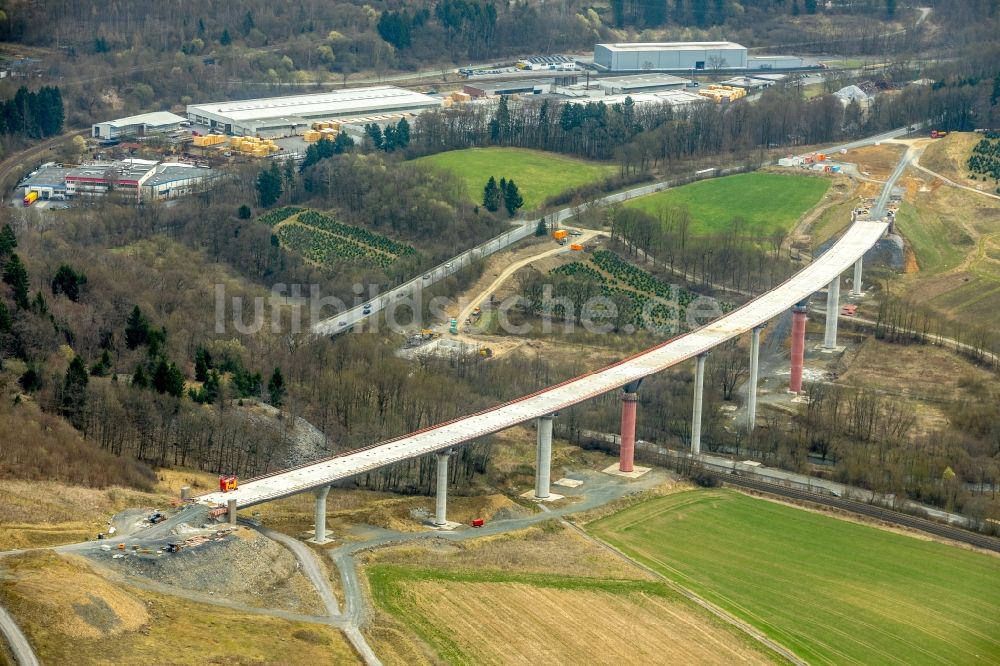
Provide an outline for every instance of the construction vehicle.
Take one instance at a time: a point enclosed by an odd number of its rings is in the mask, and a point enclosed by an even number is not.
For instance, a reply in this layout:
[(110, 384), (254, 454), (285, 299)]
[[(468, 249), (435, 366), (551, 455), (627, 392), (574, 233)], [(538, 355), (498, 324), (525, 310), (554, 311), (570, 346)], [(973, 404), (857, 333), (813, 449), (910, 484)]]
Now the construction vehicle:
[(492, 358), (493, 352), (491, 348), (486, 347), (479, 350), (479, 356), (482, 358)]
[(568, 235), (568, 231), (564, 229), (558, 229), (554, 231), (552, 235), (554, 239), (558, 242), (564, 243)]
[(27, 207), (31, 206), (38, 198), (39, 195), (37, 191), (32, 190), (25, 195), (23, 199), (23, 206)]
[(153, 512), (149, 517), (149, 522), (152, 524), (156, 524), (165, 520), (166, 516), (160, 512)]
[(220, 491), (223, 492), (233, 491), (238, 489), (238, 480), (236, 475), (219, 475), (219, 481)]

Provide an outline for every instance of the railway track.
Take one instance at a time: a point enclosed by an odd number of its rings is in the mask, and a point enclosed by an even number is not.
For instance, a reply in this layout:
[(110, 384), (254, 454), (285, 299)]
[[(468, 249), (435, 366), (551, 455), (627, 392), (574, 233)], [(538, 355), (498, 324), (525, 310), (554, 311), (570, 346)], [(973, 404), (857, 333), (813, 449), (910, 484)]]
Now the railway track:
[(1000, 539), (955, 527), (938, 523), (893, 510), (852, 500), (821, 495), (766, 482), (750, 479), (736, 475), (708, 472), (711, 476), (723, 483), (783, 497), (820, 504), (922, 531), (929, 534), (965, 543), (981, 548), (1000, 553)]

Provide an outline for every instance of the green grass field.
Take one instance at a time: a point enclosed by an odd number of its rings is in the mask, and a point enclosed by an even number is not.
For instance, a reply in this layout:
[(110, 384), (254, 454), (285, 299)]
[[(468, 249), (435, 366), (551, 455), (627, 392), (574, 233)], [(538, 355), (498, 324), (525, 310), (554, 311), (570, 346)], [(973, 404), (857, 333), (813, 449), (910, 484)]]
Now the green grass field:
[(420, 158), (414, 162), (449, 170), (458, 176), (465, 184), (469, 197), (477, 202), (481, 202), (483, 189), (490, 176), (511, 178), (516, 182), (524, 200), (523, 210), (527, 211), (537, 208), (549, 197), (569, 189), (604, 179), (617, 173), (617, 168), (613, 165), (582, 160), (547, 152), (525, 149), (492, 147), (456, 150)]
[(590, 532), (764, 631), (812, 664), (980, 664), (1000, 662), (1000, 558), (891, 532), (723, 490), (692, 490), (654, 499), (588, 525)]
[(920, 271), (926, 274), (937, 274), (957, 267), (975, 243), (959, 225), (950, 220), (945, 220), (934, 210), (928, 207), (917, 208), (904, 202), (895, 220), (900, 232), (910, 245), (917, 259)]
[(744, 235), (758, 233), (766, 237), (777, 229), (791, 230), (802, 215), (819, 202), (830, 186), (830, 180), (822, 177), (763, 173), (750, 173), (705, 180), (630, 201), (627, 206), (640, 209), (655, 216), (666, 206), (686, 206), (692, 217), (691, 234), (704, 235), (722, 233), (728, 229), (734, 217), (742, 217), (746, 222)]

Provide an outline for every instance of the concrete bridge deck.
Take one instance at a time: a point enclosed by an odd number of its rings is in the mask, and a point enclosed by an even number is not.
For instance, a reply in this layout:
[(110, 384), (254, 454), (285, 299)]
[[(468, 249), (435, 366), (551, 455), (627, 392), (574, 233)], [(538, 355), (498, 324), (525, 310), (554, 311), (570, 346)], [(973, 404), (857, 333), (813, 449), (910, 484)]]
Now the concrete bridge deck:
[(238, 509), (316, 489), (404, 460), (446, 450), (452, 447), (558, 411), (580, 402), (626, 385), (709, 351), (717, 345), (765, 323), (828, 285), (859, 260), (885, 233), (888, 224), (880, 221), (860, 221), (854, 223), (833, 246), (804, 269), (777, 287), (713, 322), (614, 364), (506, 403), (400, 437), (295, 468), (278, 472), (246, 482), (231, 493), (214, 492), (197, 497), (195, 501), (215, 507), (235, 499)]

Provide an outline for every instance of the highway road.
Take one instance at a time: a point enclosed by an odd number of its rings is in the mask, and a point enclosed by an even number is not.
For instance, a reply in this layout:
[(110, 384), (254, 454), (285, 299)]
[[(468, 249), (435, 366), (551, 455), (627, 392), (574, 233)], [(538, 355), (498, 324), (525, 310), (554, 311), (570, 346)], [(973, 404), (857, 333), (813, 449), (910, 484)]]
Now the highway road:
[(683, 362), (776, 317), (825, 286), (850, 267), (884, 235), (888, 225), (883, 222), (860, 221), (854, 223), (830, 249), (784, 283), (715, 321), (615, 364), (507, 403), (391, 440), (313, 463), (245, 482), (235, 491), (227, 493), (213, 492), (198, 497), (196, 501), (209, 506), (223, 505), (229, 500), (235, 500), (240, 509), (317, 488), (404, 460), (432, 453), (497, 432), (568, 407)]

